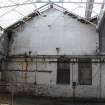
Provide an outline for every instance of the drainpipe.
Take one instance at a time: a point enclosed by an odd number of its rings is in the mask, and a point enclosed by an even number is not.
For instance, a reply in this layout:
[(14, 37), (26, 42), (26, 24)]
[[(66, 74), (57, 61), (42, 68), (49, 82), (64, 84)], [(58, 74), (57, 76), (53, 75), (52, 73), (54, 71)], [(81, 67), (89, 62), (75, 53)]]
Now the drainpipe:
[(38, 66), (37, 62), (38, 64), (37, 60), (38, 58), (37, 57), (37, 53), (36, 51), (35, 58), (35, 77), (34, 86), (35, 96), (37, 94), (37, 90), (36, 86), (37, 82), (37, 76)]
[[(73, 77), (74, 75), (73, 71), (74, 72), (73, 68), (74, 64), (73, 62), (72, 64), (72, 83), (73, 95), (73, 99), (75, 102), (75, 96), (76, 96), (75, 92), (76, 86), (76, 82), (75, 82)], [(75, 62), (75, 60), (72, 61)]]
[(100, 68), (99, 81), (99, 98), (102, 98), (102, 59), (100, 59)]

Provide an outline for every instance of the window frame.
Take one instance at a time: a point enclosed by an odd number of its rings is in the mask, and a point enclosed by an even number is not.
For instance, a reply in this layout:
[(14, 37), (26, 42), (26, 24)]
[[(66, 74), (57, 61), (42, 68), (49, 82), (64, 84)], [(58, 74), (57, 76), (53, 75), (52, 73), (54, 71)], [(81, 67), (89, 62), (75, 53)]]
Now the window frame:
[[(90, 58), (81, 58), (79, 59), (78, 60), (78, 81), (79, 85), (92, 85), (92, 63)], [(84, 66), (88, 67), (84, 69), (87, 70), (88, 70), (89, 73), (87, 74), (90, 74), (88, 78), (87, 77), (87, 81), (85, 77), (85, 81), (84, 78), (80, 75), (83, 75), (83, 77), (86, 73), (85, 74), (83, 69), (85, 68), (80, 68)], [(82, 65), (81, 66), (81, 64), (82, 64)], [(87, 82), (88, 81), (90, 82)]]
[[(70, 84), (70, 59), (66, 57), (62, 56), (60, 58), (57, 59), (57, 79), (56, 79), (56, 84), (60, 84), (60, 85), (69, 85)], [(67, 76), (65, 77), (63, 74), (65, 74), (66, 75), (67, 74)], [(66, 79), (64, 80), (64, 78)], [(66, 65), (66, 68), (65, 68)], [(63, 78), (60, 78), (63, 77)], [(64, 64), (62, 65), (62, 64)], [(60, 66), (62, 66), (60, 67)], [(62, 72), (62, 73), (61, 73)], [(62, 75), (62, 76), (61, 75)], [(61, 76), (61, 77), (60, 76)]]

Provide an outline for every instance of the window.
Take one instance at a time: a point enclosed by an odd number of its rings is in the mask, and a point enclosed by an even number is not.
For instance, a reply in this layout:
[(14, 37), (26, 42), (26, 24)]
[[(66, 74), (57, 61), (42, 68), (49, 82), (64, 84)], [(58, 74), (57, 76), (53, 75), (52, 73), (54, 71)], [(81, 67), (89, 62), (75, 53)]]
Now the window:
[(57, 65), (57, 83), (60, 84), (70, 84), (70, 66), (69, 59), (64, 57), (60, 57), (58, 60)]
[(85, 59), (79, 59), (78, 67), (79, 71), (78, 70), (79, 74), (78, 72), (79, 76), (78, 74), (79, 80), (79, 84), (82, 85), (92, 85), (92, 68), (91, 59), (87, 58), (83, 58)]

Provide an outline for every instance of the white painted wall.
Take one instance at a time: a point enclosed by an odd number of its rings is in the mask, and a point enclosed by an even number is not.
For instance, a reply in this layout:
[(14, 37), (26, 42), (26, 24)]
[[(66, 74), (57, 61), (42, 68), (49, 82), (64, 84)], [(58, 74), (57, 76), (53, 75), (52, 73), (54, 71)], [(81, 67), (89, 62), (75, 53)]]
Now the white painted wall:
[[(87, 55), (85, 54), (91, 55), (96, 54), (96, 51), (99, 45), (99, 41), (98, 34), (96, 31), (95, 27), (94, 27), (89, 24), (85, 24), (78, 21), (69, 16), (65, 15), (61, 12), (56, 10), (57, 9), (50, 9), (45, 12), (41, 14), (41, 16), (36, 17), (21, 29), (24, 29), (17, 32), (16, 33), (16, 37), (15, 35), (14, 41), (10, 50), (10, 55), (15, 54), (23, 54), (26, 52), (32, 51), (32, 55), (38, 54), (41, 55), (56, 55), (57, 53), (56, 48), (60, 48), (60, 50), (59, 54), (62, 55)], [(13, 89), (17, 89), (16, 90), (15, 92), (22, 91), (25, 89), (27, 91), (34, 91), (31, 93), (38, 95), (43, 95), (56, 97), (60, 96), (61, 97), (69, 97), (73, 96), (72, 82), (76, 82), (77, 86), (75, 92), (76, 92), (76, 96), (81, 97), (100, 97), (99, 88), (100, 72), (99, 74), (100, 69), (100, 65), (98, 62), (97, 64), (93, 63), (92, 66), (92, 77), (93, 75), (92, 85), (89, 86), (85, 85), (79, 85), (78, 82), (78, 64), (76, 63), (74, 64), (70, 63), (70, 84), (68, 85), (60, 85), (56, 84), (57, 68), (57, 63), (51, 62), (53, 63), (45, 62), (48, 61), (53, 60), (57, 61), (57, 59), (38, 59), (37, 64), (37, 66), (35, 62), (31, 62), (28, 66), (28, 70), (36, 70), (37, 68), (37, 71), (32, 73), (27, 73), (27, 79), (25, 79), (25, 73), (23, 72), (7, 72), (7, 77), (10, 81), (19, 82), (26, 82), (30, 83), (30, 85), (26, 84), (25, 83), (23, 87), (19, 85)], [(17, 62), (13, 61), (15, 62), (8, 62), (8, 69), (10, 70), (14, 69), (19, 70), (25, 70), (25, 64), (21, 62)], [(103, 80), (102, 91), (102, 93), (103, 98), (105, 94), (104, 89), (105, 83)], [(47, 71), (51, 71), (51, 73), (45, 72), (37, 72), (41, 70)], [(104, 66), (102, 70), (102, 75), (104, 75)], [(37, 85), (32, 86), (34, 85), (31, 83), (35, 83), (35, 80)], [(44, 18), (43, 15), (48, 15)], [(10, 89), (11, 91), (11, 86)]]
[[(23, 30), (16, 32), (16, 34), (12, 46), (10, 54), (24, 54), (26, 50), (27, 53), (29, 50), (33, 52), (32, 53), (34, 56), (36, 53), (40, 55), (56, 55), (57, 53), (56, 48), (60, 48), (60, 50), (59, 54), (64, 55), (79, 55), (96, 54), (96, 51), (99, 45), (99, 39), (98, 34), (96, 31), (95, 27), (94, 27), (89, 24), (82, 23), (71, 17), (63, 14), (62, 12), (58, 11), (55, 9), (49, 9), (40, 16), (35, 17), (32, 21), (28, 21), (30, 22), (22, 27), (24, 27)], [(43, 15), (47, 15), (47, 17), (43, 17)], [(50, 28), (49, 26), (50, 24)]]
[[(66, 85), (61, 85), (56, 83), (57, 77), (57, 63), (41, 62), (37, 64), (37, 72), (33, 72), (28, 73), (27, 75), (27, 82), (26, 81), (25, 80), (25, 73), (21, 72), (18, 72), (8, 73), (9, 76), (6, 76), (10, 78), (9, 80), (16, 82), (16, 79), (18, 83), (22, 82), (26, 82), (26, 83), (28, 82), (31, 85), (29, 86), (28, 86), (24, 84), (24, 88), (20, 85), (16, 87), (15, 86), (16, 90), (15, 92), (23, 91), (25, 87), (28, 91), (28, 92), (33, 91), (34, 94), (41, 95), (56, 97), (72, 97), (73, 95), (72, 82), (76, 82), (77, 86), (76, 85), (75, 93), (76, 97), (94, 97), (98, 98), (102, 97), (105, 98), (105, 84), (104, 77), (105, 73), (104, 67), (105, 69), (105, 63), (104, 65), (103, 63), (101, 68), (99, 63), (92, 63), (92, 85), (79, 85), (78, 80), (78, 63), (70, 63), (70, 84)], [(22, 64), (13, 62), (9, 62), (8, 64), (8, 68), (10, 71), (12, 67), (12, 69), (18, 69), (18, 67), (21, 71)], [(29, 66), (28, 70), (31, 70), (36, 69), (36, 63), (34, 62), (30, 64), (32, 65), (30, 66)], [(38, 72), (39, 70), (48, 71), (52, 71), (51, 73), (45, 72)], [(101, 76), (102, 74), (101, 78), (101, 87), (100, 84), (100, 72), (101, 70)], [(33, 89), (33, 84), (36, 80), (36, 84)], [(38, 59), (37, 62), (42, 61), (44, 60), (42, 59)], [(46, 62), (47, 60), (51, 61), (56, 59), (47, 59)], [(100, 87), (101, 89), (101, 94), (100, 91)], [(11, 91), (11, 88), (10, 89)]]

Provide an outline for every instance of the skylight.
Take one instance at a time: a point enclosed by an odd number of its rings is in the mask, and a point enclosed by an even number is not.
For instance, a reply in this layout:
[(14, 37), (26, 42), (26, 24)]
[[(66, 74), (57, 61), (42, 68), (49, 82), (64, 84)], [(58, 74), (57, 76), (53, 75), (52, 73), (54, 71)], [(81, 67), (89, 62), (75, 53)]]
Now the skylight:
[[(39, 8), (44, 5), (48, 3), (51, 3), (52, 2), (56, 4), (61, 6), (71, 12), (81, 17), (85, 18), (86, 6), (86, 2), (89, 0), (0, 0), (0, 26), (4, 28), (7, 28), (8, 27), (19, 20), (31, 13), (36, 9)], [(102, 5), (101, 3), (103, 3), (103, 0), (94, 0), (94, 3), (92, 11), (91, 17), (95, 17), (95, 16), (99, 15)]]

